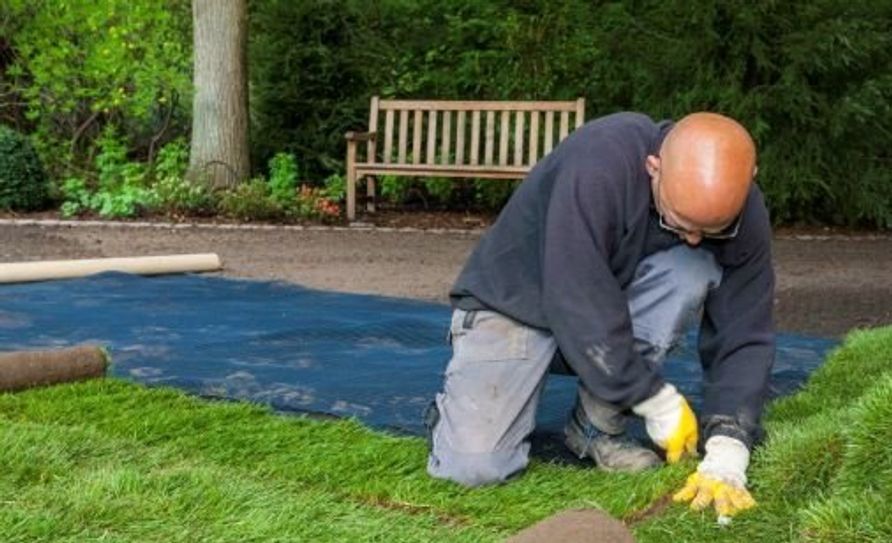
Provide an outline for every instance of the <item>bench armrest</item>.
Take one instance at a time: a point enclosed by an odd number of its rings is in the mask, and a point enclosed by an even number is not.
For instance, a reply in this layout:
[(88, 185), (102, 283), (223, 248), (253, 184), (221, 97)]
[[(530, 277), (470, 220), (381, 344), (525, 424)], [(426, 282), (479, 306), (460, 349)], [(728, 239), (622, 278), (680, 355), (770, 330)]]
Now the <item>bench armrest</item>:
[(357, 132), (349, 131), (345, 133), (345, 139), (348, 141), (357, 142), (370, 141), (374, 141), (377, 135), (377, 132)]

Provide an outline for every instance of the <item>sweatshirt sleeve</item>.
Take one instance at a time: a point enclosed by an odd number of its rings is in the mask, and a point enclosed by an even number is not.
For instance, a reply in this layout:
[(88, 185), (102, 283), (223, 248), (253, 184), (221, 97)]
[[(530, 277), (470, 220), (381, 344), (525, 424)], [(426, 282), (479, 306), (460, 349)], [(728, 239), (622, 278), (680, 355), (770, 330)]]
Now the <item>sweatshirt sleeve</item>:
[(592, 394), (602, 400), (623, 408), (631, 407), (655, 394), (664, 382), (654, 368), (638, 355), (633, 347), (632, 327), (626, 298), (609, 265), (609, 254), (621, 228), (618, 217), (620, 197), (610, 189), (618, 184), (605, 182), (605, 176), (612, 174), (598, 168), (582, 168), (565, 163), (558, 172), (548, 208), (544, 240), (542, 270), (543, 311), (563, 357)]
[(755, 188), (750, 196), (739, 235), (742, 243), (727, 255), (721, 283), (706, 299), (700, 333), (699, 348), (704, 371), (704, 408), (702, 416), (704, 440), (713, 435), (725, 435), (739, 439), (749, 447), (761, 438), (760, 418), (766, 397), (775, 354), (775, 338), (773, 317), (774, 279), (771, 252), (771, 227), (761, 194)]

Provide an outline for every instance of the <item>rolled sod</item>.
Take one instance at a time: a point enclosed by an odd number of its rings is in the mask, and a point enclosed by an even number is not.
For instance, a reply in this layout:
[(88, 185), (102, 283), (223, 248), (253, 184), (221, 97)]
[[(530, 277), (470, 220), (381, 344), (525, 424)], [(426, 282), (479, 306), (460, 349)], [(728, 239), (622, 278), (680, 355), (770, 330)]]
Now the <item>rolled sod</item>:
[(507, 539), (505, 543), (635, 543), (634, 538), (626, 526), (620, 521), (601, 511), (590, 509), (579, 509), (560, 512), (529, 527)]
[(95, 378), (104, 376), (108, 363), (108, 357), (102, 349), (96, 346), (86, 345), (54, 350), (24, 351), (0, 353), (0, 391), (16, 391), (34, 387)]

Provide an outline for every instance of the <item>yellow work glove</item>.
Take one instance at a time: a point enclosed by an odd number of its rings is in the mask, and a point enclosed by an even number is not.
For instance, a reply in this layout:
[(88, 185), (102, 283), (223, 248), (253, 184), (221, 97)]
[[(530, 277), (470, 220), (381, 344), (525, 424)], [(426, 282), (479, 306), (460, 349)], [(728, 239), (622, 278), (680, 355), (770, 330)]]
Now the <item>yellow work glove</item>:
[(696, 450), (698, 438), (698, 426), (696, 418), (687, 401), (672, 384), (665, 384), (657, 394), (633, 407), (633, 412), (644, 418), (647, 432), (651, 439), (660, 447), (666, 451), (666, 459), (669, 464), (677, 462), (685, 455), (696, 456)]
[(706, 453), (696, 472), (689, 476), (684, 487), (673, 496), (674, 502), (689, 502), (692, 509), (701, 510), (713, 504), (718, 516), (719, 522), (723, 524), (729, 522), (731, 517), (742, 511), (755, 506), (756, 502), (746, 488), (746, 471), (749, 461), (749, 450), (741, 441), (727, 436), (713, 436), (706, 442), (705, 449)]

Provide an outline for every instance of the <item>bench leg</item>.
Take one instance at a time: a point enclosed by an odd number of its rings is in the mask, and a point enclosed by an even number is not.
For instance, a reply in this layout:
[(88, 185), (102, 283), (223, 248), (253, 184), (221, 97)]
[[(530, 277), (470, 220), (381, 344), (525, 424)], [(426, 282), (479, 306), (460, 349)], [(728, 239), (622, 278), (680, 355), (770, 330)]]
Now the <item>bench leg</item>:
[(367, 202), (367, 211), (371, 213), (375, 213), (375, 200), (376, 178), (373, 176), (366, 176)]
[(348, 222), (354, 221), (356, 213), (356, 169), (355, 165), (356, 155), (356, 143), (351, 141), (348, 145), (346, 172), (346, 196), (347, 218)]

